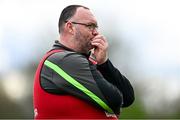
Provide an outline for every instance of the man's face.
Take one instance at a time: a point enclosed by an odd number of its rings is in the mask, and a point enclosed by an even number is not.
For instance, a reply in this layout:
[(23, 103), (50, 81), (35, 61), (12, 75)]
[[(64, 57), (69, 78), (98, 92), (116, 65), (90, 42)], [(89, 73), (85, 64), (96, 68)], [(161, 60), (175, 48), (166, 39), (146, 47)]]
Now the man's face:
[(96, 27), (97, 27), (97, 23), (95, 18), (91, 12), (87, 9), (82, 8), (78, 8), (75, 15), (74, 16), (71, 21), (72, 21), (72, 24), (74, 21), (75, 30), (74, 39), (75, 37), (75, 42), (77, 42), (77, 46), (80, 52), (85, 53), (86, 53), (94, 47), (91, 44), (92, 39), (98, 34)]

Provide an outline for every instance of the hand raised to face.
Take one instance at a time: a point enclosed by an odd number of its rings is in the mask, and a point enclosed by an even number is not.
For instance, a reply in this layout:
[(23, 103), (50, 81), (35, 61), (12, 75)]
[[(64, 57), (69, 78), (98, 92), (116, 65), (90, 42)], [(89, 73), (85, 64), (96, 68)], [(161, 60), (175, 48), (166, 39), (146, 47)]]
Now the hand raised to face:
[(100, 35), (98, 35), (93, 38), (91, 43), (94, 47), (94, 54), (93, 52), (94, 56), (95, 54), (96, 60), (99, 65), (105, 63), (108, 58), (108, 43), (105, 37), (104, 36), (99, 34)]

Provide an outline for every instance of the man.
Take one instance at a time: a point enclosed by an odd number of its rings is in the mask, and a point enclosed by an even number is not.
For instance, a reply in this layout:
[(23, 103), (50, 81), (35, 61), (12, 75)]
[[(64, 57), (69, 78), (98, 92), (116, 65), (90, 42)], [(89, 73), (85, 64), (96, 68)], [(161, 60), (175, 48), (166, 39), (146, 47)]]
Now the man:
[(55, 41), (53, 47), (44, 57), (40, 63), (36, 72), (34, 84), (34, 106), (35, 118), (38, 119), (42, 118), (59, 119), (65, 118), (66, 119), (95, 119), (117, 119), (120, 113), (120, 108), (129, 106), (133, 103), (134, 99), (134, 92), (132, 87), (130, 83), (127, 78), (120, 73), (112, 64), (108, 58), (108, 44), (106, 38), (97, 31), (97, 22), (95, 18), (89, 9), (89, 8), (79, 5), (70, 5), (65, 8), (62, 12), (59, 21), (59, 29), (60, 37), (59, 41)]

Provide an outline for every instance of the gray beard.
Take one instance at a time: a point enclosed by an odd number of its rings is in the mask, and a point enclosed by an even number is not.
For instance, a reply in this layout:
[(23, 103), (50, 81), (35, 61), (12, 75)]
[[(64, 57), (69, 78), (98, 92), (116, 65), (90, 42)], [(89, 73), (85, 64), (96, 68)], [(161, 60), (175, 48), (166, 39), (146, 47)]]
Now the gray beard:
[(92, 47), (91, 43), (87, 41), (91, 41), (89, 40), (85, 40), (85, 37), (78, 31), (76, 34), (75, 38), (75, 42), (79, 52), (82, 53), (88, 53), (89, 51)]

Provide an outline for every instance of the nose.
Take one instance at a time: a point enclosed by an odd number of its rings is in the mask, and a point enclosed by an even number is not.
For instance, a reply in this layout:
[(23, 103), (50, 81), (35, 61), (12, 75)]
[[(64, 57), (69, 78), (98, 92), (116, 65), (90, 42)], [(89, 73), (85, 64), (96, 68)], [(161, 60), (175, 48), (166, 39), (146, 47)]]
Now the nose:
[(93, 35), (95, 36), (99, 34), (97, 28), (95, 28), (92, 32)]

